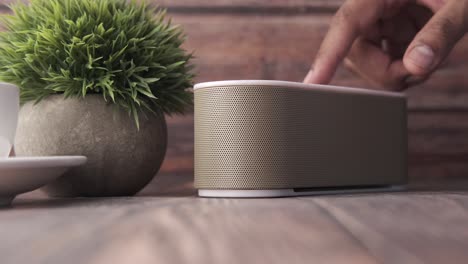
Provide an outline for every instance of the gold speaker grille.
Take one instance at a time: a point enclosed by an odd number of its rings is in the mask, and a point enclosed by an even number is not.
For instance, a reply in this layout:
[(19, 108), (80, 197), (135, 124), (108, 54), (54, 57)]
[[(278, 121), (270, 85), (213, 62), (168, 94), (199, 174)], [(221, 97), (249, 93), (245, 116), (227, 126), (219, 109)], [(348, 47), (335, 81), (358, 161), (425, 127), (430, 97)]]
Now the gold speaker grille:
[(227, 86), (195, 89), (195, 187), (202, 189), (267, 189), (339, 186), (403, 184), (406, 180), (406, 98), (398, 97), (317, 90), (293, 89), (285, 87), (257, 86)]

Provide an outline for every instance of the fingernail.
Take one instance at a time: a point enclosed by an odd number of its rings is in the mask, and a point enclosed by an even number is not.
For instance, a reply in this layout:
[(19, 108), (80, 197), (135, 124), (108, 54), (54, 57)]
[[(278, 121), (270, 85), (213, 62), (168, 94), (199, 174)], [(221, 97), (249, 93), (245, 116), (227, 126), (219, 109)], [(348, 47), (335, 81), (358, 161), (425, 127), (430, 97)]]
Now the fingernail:
[(313, 69), (310, 69), (303, 81), (305, 83), (312, 83), (313, 76), (314, 74)]
[(409, 52), (408, 59), (414, 64), (421, 68), (426, 69), (430, 69), (433, 63), (435, 55), (433, 49), (426, 45), (420, 45), (415, 47)]

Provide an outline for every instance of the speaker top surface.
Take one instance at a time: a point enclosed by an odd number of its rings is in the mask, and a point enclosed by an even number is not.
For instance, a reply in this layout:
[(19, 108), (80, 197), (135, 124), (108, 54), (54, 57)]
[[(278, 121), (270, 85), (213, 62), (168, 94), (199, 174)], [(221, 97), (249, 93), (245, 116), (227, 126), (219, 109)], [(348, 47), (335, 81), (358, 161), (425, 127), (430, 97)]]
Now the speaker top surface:
[(403, 93), (384, 91), (350, 87), (327, 85), (313, 84), (309, 84), (294, 82), (285, 81), (269, 80), (227, 80), (225, 81), (216, 81), (199, 83), (194, 86), (194, 90), (209, 88), (223, 87), (232, 86), (239, 87), (243, 86), (248, 87), (254, 86), (273, 87), (286, 87), (296, 89), (308, 89), (321, 90), (329, 92), (334, 92), (356, 94), (363, 94), (381, 96), (406, 97)]

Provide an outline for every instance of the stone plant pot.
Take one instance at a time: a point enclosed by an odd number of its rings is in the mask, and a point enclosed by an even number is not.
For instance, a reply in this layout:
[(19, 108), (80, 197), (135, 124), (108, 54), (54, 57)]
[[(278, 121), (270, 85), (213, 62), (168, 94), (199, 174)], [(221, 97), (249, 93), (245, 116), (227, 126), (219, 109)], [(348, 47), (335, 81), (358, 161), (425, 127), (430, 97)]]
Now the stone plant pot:
[(66, 99), (61, 95), (54, 95), (44, 99), (36, 104), (30, 102), (23, 105), (20, 111), (15, 147), (18, 156), (78, 155), (87, 156), (88, 162), (85, 166), (71, 170), (54, 182), (42, 189), (51, 196), (67, 197), (76, 196), (121, 196), (134, 195), (152, 180), (158, 171), (164, 158), (167, 145), (167, 129), (164, 114), (140, 113), (140, 130), (138, 131), (133, 118), (125, 111), (112, 104), (108, 104), (103, 100), (102, 95), (88, 95), (84, 98), (70, 98)]

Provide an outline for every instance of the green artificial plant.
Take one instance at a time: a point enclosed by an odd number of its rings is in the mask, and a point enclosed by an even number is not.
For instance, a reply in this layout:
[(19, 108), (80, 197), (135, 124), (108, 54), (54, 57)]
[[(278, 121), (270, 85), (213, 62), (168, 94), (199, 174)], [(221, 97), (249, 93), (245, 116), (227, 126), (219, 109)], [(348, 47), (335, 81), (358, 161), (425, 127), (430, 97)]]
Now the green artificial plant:
[(6, 30), (0, 33), (0, 80), (16, 84), (20, 87), (21, 102), (37, 101), (52, 94), (63, 93), (65, 97), (76, 96), (84, 97), (88, 94), (102, 94), (104, 100), (113, 102), (132, 113), (138, 125), (138, 114), (143, 108), (153, 112), (174, 113), (183, 112), (192, 102), (192, 94), (190, 90), (193, 76), (190, 63), (191, 55), (181, 48), (184, 41), (184, 35), (181, 29), (165, 18), (165, 10), (150, 7), (146, 2), (121, 0), (32, 0), (27, 4), (18, 2), (10, 6), (14, 13), (2, 16), (2, 21)]

